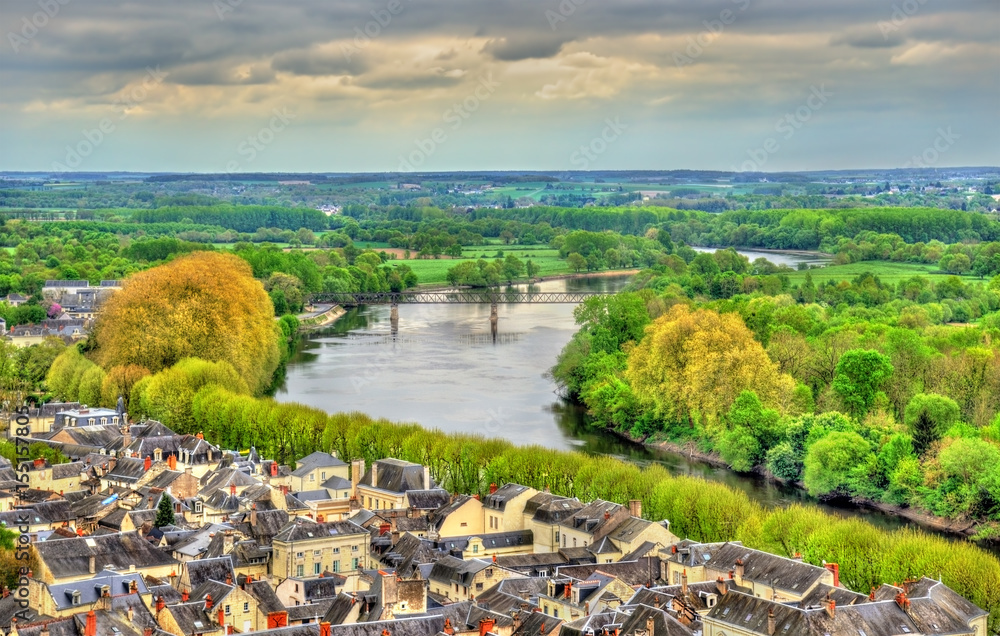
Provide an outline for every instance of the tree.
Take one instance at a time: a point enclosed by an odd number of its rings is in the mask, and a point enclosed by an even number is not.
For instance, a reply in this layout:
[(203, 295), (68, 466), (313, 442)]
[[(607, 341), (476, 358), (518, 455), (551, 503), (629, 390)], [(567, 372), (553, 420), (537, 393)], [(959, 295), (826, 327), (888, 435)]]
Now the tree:
[(850, 432), (832, 432), (812, 445), (805, 456), (803, 481), (810, 494), (815, 496), (835, 494), (847, 494), (846, 490), (852, 470), (864, 464), (867, 456), (871, 454), (869, 443), (856, 433)]
[(155, 527), (160, 528), (167, 526), (173, 525), (175, 522), (174, 512), (171, 497), (165, 493), (162, 493), (157, 509), (157, 513), (154, 523)]
[(782, 406), (795, 388), (791, 377), (781, 374), (738, 315), (703, 309), (692, 311), (685, 305), (676, 305), (646, 328), (646, 336), (630, 352), (625, 375), (640, 401), (655, 409), (661, 417), (675, 421), (693, 421), (702, 418), (715, 423), (727, 411), (742, 391), (752, 390), (765, 405)]
[(196, 252), (155, 268), (133, 275), (105, 304), (92, 335), (95, 346), (93, 358), (104, 367), (135, 364), (155, 373), (185, 358), (195, 356), (208, 360), (224, 360), (232, 364), (254, 392), (263, 390), (269, 383), (279, 361), (279, 330), (274, 320), (273, 306), (261, 284), (253, 278), (249, 265), (237, 256), (210, 252)]
[(920, 393), (914, 396), (907, 405), (904, 414), (904, 422), (908, 427), (913, 438), (913, 449), (918, 456), (923, 455), (934, 442), (940, 439), (949, 428), (959, 420), (960, 410), (958, 404), (950, 398), (941, 395)]
[(588, 267), (587, 259), (577, 252), (572, 252), (567, 257), (567, 265), (576, 272), (579, 272)]
[(507, 254), (504, 260), (502, 268), (503, 275), (507, 282), (509, 283), (520, 276), (524, 272), (525, 268), (524, 264), (513, 254)]
[(526, 273), (528, 278), (533, 278), (540, 272), (540, 267), (535, 264), (531, 259), (527, 259), (525, 263)]
[(873, 407), (878, 393), (887, 383), (893, 372), (893, 367), (888, 357), (874, 350), (853, 349), (846, 352), (842, 355), (836, 366), (832, 387), (840, 396), (844, 404), (852, 415), (859, 419), (868, 413)]

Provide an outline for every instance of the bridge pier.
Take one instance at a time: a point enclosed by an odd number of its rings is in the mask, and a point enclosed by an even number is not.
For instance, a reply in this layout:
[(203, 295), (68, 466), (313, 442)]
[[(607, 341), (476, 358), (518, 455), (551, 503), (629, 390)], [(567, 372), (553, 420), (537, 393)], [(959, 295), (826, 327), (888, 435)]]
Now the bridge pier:
[(498, 333), (498, 310), (497, 303), (493, 302), (491, 305), (491, 312), (490, 316), (491, 330), (492, 339), (494, 343), (496, 342)]
[(398, 307), (397, 303), (393, 302), (391, 305), (390, 320), (391, 333), (394, 337), (398, 332), (399, 318)]

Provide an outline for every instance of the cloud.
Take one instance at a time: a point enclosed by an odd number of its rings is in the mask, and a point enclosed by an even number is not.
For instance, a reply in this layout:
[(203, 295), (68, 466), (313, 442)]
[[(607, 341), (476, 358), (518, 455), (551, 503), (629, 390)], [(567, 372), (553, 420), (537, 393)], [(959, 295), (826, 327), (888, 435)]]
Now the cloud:
[(313, 76), (326, 76), (359, 75), (366, 71), (370, 64), (362, 54), (354, 52), (352, 43), (344, 42), (335, 50), (318, 46), (305, 50), (301, 49), (279, 53), (272, 61), (271, 66), (275, 71), (288, 72), (296, 75)]
[(875, 48), (894, 48), (904, 43), (907, 39), (898, 31), (885, 31), (885, 33), (874, 27), (861, 29), (835, 35), (830, 40), (831, 46), (847, 46), (866, 49)]
[(564, 40), (543, 37), (521, 38), (508, 38), (490, 39), (481, 50), (497, 60), (506, 61), (516, 61), (528, 59), (550, 58), (558, 54), (565, 44)]

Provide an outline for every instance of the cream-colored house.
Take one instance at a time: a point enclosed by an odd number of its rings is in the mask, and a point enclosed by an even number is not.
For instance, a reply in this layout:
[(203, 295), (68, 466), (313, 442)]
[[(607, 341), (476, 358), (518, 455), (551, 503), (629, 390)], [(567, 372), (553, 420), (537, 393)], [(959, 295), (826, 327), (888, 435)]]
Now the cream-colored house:
[(491, 485), (490, 492), (483, 500), (484, 526), (487, 532), (506, 532), (526, 529), (525, 508), (529, 500), (540, 492), (532, 488), (513, 483), (509, 483), (500, 488)]
[(272, 577), (278, 582), (290, 577), (316, 576), (323, 572), (354, 573), (360, 568), (367, 567), (370, 535), (365, 529), (351, 521), (338, 521), (319, 523), (308, 519), (296, 518), (289, 521), (272, 539), (273, 553), (271, 567)]

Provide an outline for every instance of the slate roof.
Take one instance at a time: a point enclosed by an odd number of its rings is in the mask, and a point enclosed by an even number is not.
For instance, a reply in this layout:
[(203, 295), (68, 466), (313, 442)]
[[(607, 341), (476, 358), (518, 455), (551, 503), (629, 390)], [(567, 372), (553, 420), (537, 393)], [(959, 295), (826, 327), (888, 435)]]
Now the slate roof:
[(137, 458), (123, 457), (118, 458), (114, 467), (103, 478), (110, 481), (129, 483), (134, 483), (138, 481), (146, 474), (145, 463), (145, 458)]
[[(323, 618), (323, 621), (329, 622), (333, 625), (338, 625), (344, 622), (355, 608), (357, 601), (356, 597), (346, 593), (341, 592), (333, 601)], [(289, 618), (291, 621), (291, 613)]]
[(317, 468), (332, 467), (342, 467), (348, 465), (338, 458), (328, 453), (317, 451), (300, 459), (296, 462), (297, 466), (296, 470), (291, 473), (292, 476), (301, 477), (305, 476)]
[(351, 481), (342, 477), (336, 476), (332, 476), (321, 484), (322, 487), (331, 490), (336, 490), (338, 491), (343, 490), (350, 491), (352, 487)]
[(331, 635), (342, 636), (383, 636), (383, 631), (387, 631), (393, 636), (427, 636), (436, 634), (444, 630), (444, 618), (437, 616), (425, 616), (427, 617), (403, 618), (392, 621), (379, 621), (353, 624), (349, 625), (331, 625)]
[(574, 512), (571, 516), (560, 521), (560, 525), (569, 528), (594, 533), (610, 523), (617, 523), (614, 516), (625, 508), (620, 504), (596, 499)]
[(435, 510), (449, 504), (451, 498), (450, 493), (441, 488), (435, 488), (427, 490), (410, 490), (406, 491), (407, 501), (410, 507), (419, 510)]
[(178, 435), (161, 422), (154, 420), (147, 420), (144, 424), (138, 425), (132, 425), (130, 428), (133, 438), (138, 438), (165, 437)]
[(583, 507), (583, 503), (574, 498), (560, 497), (544, 492), (537, 494), (530, 498), (526, 504), (524, 514), (531, 517), (536, 521), (544, 523), (558, 523), (570, 516)]
[(71, 577), (89, 574), (89, 556), (95, 557), (95, 567), (98, 572), (109, 566), (117, 570), (126, 570), (133, 565), (138, 569), (149, 567), (172, 565), (178, 562), (153, 546), (135, 532), (130, 532), (43, 542), (35, 545), (36, 550), (42, 560), (56, 578)]
[(258, 608), (265, 614), (275, 613), (285, 611), (286, 609), (277, 596), (274, 590), (267, 581), (254, 581), (248, 585), (243, 589), (258, 601)]
[(685, 564), (689, 562), (693, 565), (706, 565), (716, 570), (728, 571), (734, 568), (737, 560), (742, 560), (744, 567), (743, 577), (747, 580), (765, 584), (781, 590), (797, 594), (803, 594), (827, 575), (827, 570), (821, 567), (748, 548), (738, 542), (710, 544), (694, 544), (689, 547), (690, 555), (685, 555), (681, 548), (671, 559)]
[(169, 611), (181, 630), (185, 634), (199, 634), (217, 631), (218, 627), (213, 623), (213, 619), (206, 613), (203, 602), (196, 603), (183, 603), (167, 606), (165, 611)]
[(660, 559), (656, 557), (645, 557), (636, 561), (594, 564), (561, 566), (557, 568), (558, 574), (582, 580), (589, 579), (598, 571), (617, 578), (629, 585), (649, 585), (660, 578)]
[(306, 604), (283, 608), (287, 610), (289, 623), (303, 621), (307, 620), (318, 623), (321, 619), (325, 620), (326, 615), (329, 613), (336, 600), (334, 597), (329, 599), (322, 599), (314, 603)]
[(285, 542), (307, 540), (325, 536), (368, 534), (365, 529), (351, 521), (336, 521), (320, 523), (309, 520), (297, 519), (288, 523), (274, 536), (273, 541), (280, 541)]
[(492, 562), (478, 559), (463, 560), (452, 556), (444, 556), (434, 563), (428, 578), (439, 581), (445, 581), (462, 585), (470, 585), (475, 575), (488, 567), (496, 567)]
[[(131, 594), (131, 583), (135, 583), (138, 594), (142, 595), (148, 593), (148, 589), (142, 576), (137, 573), (119, 573), (111, 571), (103, 571), (88, 579), (59, 584), (53, 584), (49, 586), (49, 591), (59, 611), (77, 606), (85, 606), (88, 610), (101, 596), (101, 588), (107, 585), (110, 596), (114, 597)], [(79, 592), (80, 603), (74, 605), (73, 600), (74, 592)]]
[(391, 458), (377, 460), (374, 464), (377, 465), (377, 484), (372, 484), (372, 470), (370, 469), (362, 476), (360, 483), (368, 486), (395, 493), (402, 493), (412, 490), (421, 490), (435, 486), (432, 479), (430, 484), (425, 484), (423, 479), (424, 469), (422, 465)]
[(232, 529), (231, 526), (223, 524), (208, 524), (194, 532), (186, 535), (179, 540), (171, 544), (171, 550), (190, 557), (198, 557), (207, 551), (214, 535)]
[(523, 620), (520, 626), (512, 632), (514, 636), (543, 636), (546, 634), (551, 634), (557, 627), (563, 623), (562, 619), (552, 617), (540, 612), (530, 612)]
[(235, 582), (235, 575), (232, 560), (229, 556), (217, 557), (219, 558), (192, 560), (184, 563), (184, 567), (187, 571), (190, 584), (193, 590), (209, 581), (224, 583), (227, 579), (227, 575)]
[[(695, 632), (684, 625), (666, 611), (645, 605), (638, 605), (629, 617), (623, 619), (621, 631), (622, 634), (633, 634), (639, 631), (646, 631), (649, 617), (653, 619), (653, 633), (662, 636), (693, 636)], [(781, 636), (791, 636), (789, 633)]]
[(507, 483), (495, 492), (486, 496), (483, 500), (484, 507), (502, 511), (504, 510), (506, 505), (510, 500), (519, 496), (529, 490), (528, 487), (513, 483)]
[(533, 532), (528, 530), (497, 533), (486, 533), (461, 537), (452, 537), (438, 540), (436, 544), (440, 549), (451, 551), (458, 551), (463, 552), (467, 550), (471, 539), (476, 538), (481, 539), (486, 554), (498, 549), (509, 548), (517, 546), (533, 546)]
[(254, 537), (262, 545), (270, 545), (273, 538), (289, 521), (289, 516), (286, 510), (258, 510), (256, 516), (256, 525), (250, 526), (251, 513), (247, 512), (242, 515), (242, 521), (233, 524), (235, 528), (246, 536)]

